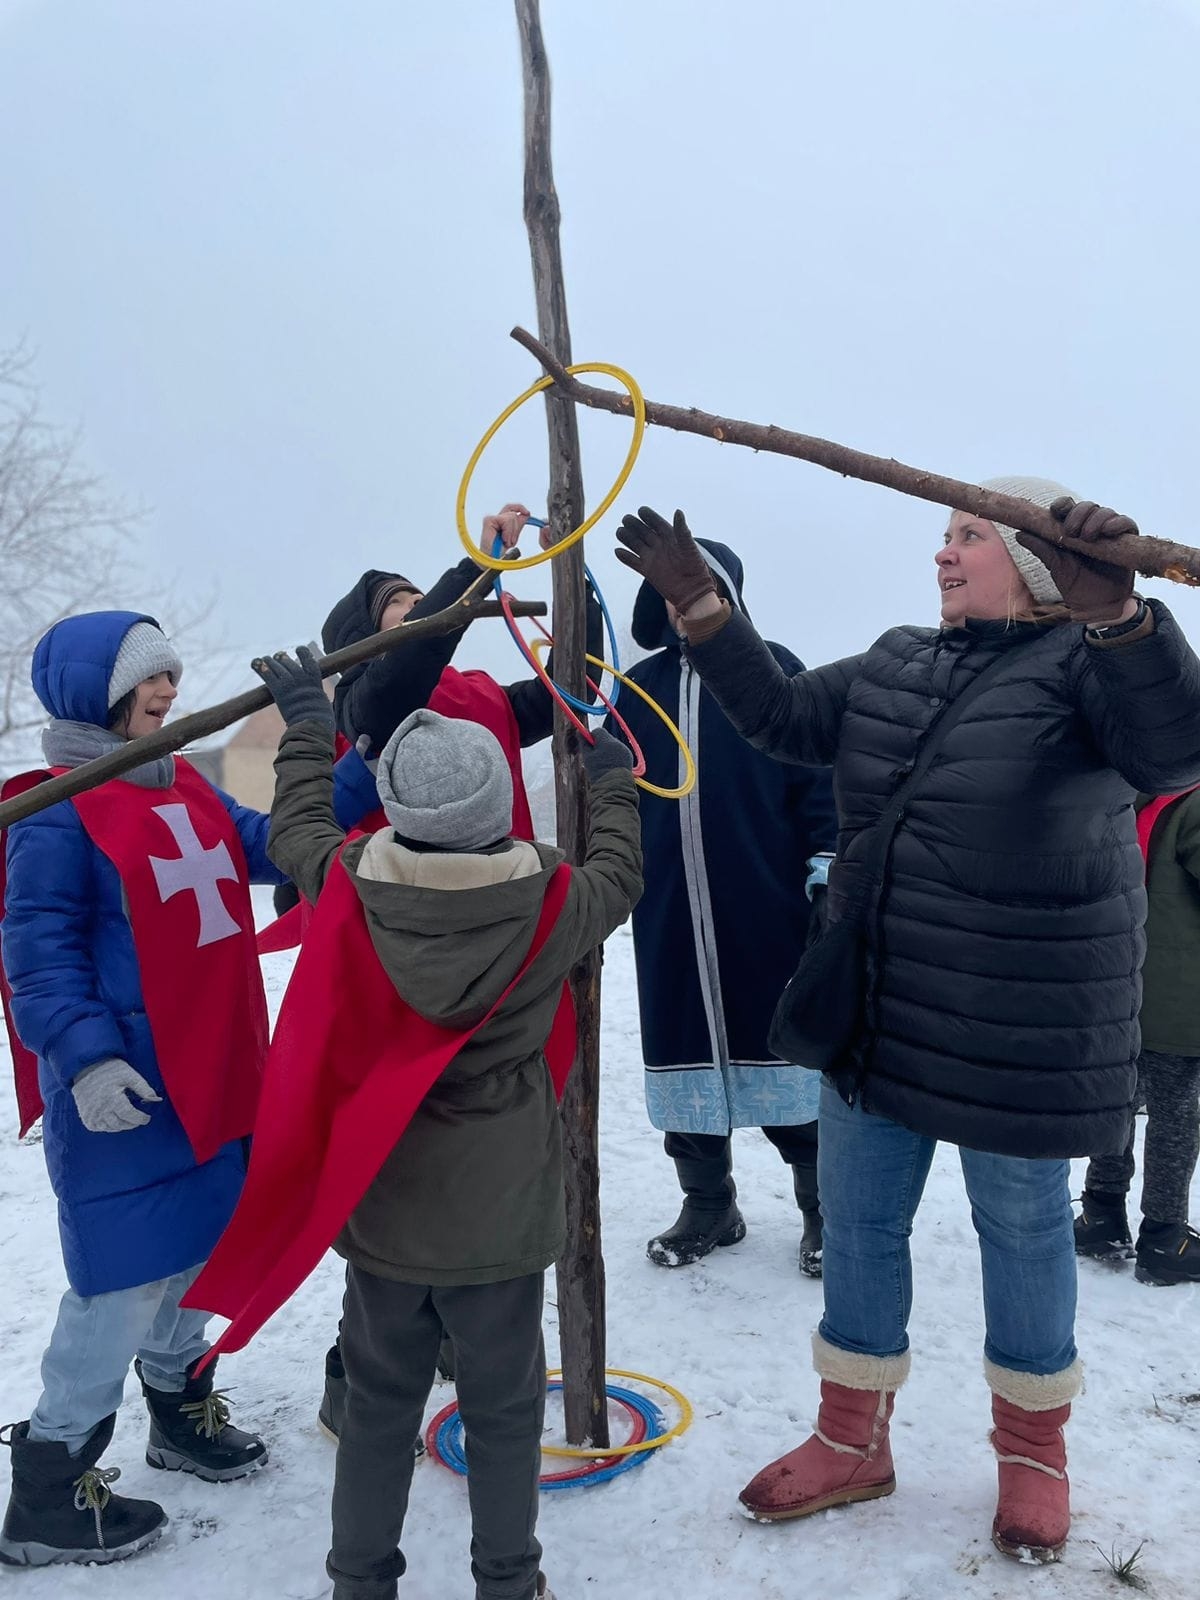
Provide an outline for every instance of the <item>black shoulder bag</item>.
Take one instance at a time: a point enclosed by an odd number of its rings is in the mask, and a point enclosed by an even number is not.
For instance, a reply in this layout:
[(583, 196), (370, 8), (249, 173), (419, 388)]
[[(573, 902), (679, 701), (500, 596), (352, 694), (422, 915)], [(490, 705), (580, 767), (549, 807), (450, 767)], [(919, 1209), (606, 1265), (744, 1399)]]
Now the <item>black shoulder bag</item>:
[(856, 881), (837, 921), (829, 923), (803, 955), (774, 1012), (768, 1036), (768, 1047), (778, 1059), (823, 1072), (833, 1070), (846, 1052), (863, 1022), (866, 983), (866, 929), (869, 916), (878, 901), (889, 851), (906, 806), (970, 704), (997, 677), (999, 668), (1025, 653), (1007, 650), (978, 672), (927, 733), (910, 768), (869, 833), (866, 852), (857, 869)]

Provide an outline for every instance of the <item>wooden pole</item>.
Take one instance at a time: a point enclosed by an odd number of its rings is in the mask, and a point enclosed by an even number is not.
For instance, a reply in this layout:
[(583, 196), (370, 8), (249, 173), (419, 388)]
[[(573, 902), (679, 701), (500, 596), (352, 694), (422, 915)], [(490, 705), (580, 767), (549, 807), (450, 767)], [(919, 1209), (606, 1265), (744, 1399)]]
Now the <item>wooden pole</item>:
[[(1081, 554), (1097, 556), (1096, 545), (1063, 537), (1061, 526), (1047, 511), (1027, 501), (846, 447), (817, 437), (682, 407), (646, 401), (646, 422), (728, 443), (804, 460), (841, 474), (881, 485), (915, 497), (1024, 529)], [(1104, 542), (1104, 560), (1144, 574), (1191, 586), (1200, 585), (1200, 550), (1143, 534)], [(584, 383), (562, 370), (567, 364), (550, 345), (517, 326), (510, 336), (530, 352), (556, 381), (554, 387), (576, 403), (628, 416), (632, 410), (629, 396)]]
[[(212, 734), (272, 704), (272, 697), (264, 685), (179, 719), (149, 735), (129, 741), (119, 749), (88, 762), (0, 804), (0, 830), (61, 801), (74, 797), (158, 757), (179, 751), (188, 744)], [(389, 652), (416, 639), (440, 636), (463, 628), (476, 618), (503, 616), (499, 603), (486, 598), (492, 589), (493, 573), (484, 573), (455, 604), (442, 611), (371, 636), (319, 660), (323, 678)], [(545, 615), (545, 602), (513, 602), (515, 616)]]
[[(563, 1103), (567, 1228), (566, 1251), (556, 1270), (566, 1436), (570, 1445), (602, 1447), (609, 1445), (605, 1383), (606, 1346), (605, 1281), (600, 1231), (598, 1125), (599, 1071), (600, 953), (595, 950), (578, 966), (571, 979), (578, 1019), (578, 1051)], [(540, 338), (563, 365), (571, 362), (571, 346), (559, 236), (560, 213), (551, 160), (551, 86), (537, 0), (514, 0), (521, 45), (524, 98), (524, 218), (529, 239)], [(558, 393), (546, 393), (549, 446), (548, 520), (556, 541), (584, 520), (584, 498), (575, 404)], [(582, 699), (585, 689), (586, 611), (582, 544), (577, 545), (552, 562), (556, 675), (567, 691)], [(558, 843), (572, 862), (582, 861), (587, 829), (587, 794), (578, 757), (578, 736), (558, 711), (554, 734)]]

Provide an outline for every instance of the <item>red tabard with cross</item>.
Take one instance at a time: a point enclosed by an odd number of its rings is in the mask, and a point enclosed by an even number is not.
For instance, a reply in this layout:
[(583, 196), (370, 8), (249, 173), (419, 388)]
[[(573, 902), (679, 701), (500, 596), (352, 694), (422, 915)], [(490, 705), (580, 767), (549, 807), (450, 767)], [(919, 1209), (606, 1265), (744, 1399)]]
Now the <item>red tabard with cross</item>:
[[(470, 1029), (445, 1028), (423, 1017), (400, 997), (375, 952), (357, 891), (339, 857), (321, 893), (275, 1027), (245, 1188), (233, 1217), (182, 1305), (217, 1312), (232, 1320), (199, 1367), (223, 1351), (240, 1350), (312, 1273), (364, 1195), (440, 1074), (517, 988), (556, 925), (570, 885), (570, 867), (561, 864), (551, 877), (528, 951), (516, 975), (486, 1014)], [(544, 1053), (557, 1096), (561, 1098), (576, 1050), (575, 1010), (565, 982)]]
[[(210, 1160), (224, 1144), (253, 1132), (269, 1035), (267, 1012), (256, 950), (247, 865), (236, 828), (216, 792), (187, 762), (177, 758), (171, 788), (150, 788), (116, 779), (71, 800), (90, 839), (118, 871), (126, 899), (148, 1022), (164, 1084), (198, 1162)], [(22, 1082), (32, 1058), (27, 1051), (17, 1070), (23, 1124), (41, 1111), (36, 1083)]]
[[(492, 732), (504, 751), (511, 775), (513, 788), (512, 837), (532, 841), (535, 832), (523, 776), (519, 730), (508, 694), (488, 673), (476, 670), (462, 672), (447, 666), (429, 700), (427, 708), (447, 717), (476, 723)], [(297, 947), (313, 914), (306, 902), (301, 903), (262, 930), (258, 938), (259, 954), (273, 953)], [(381, 807), (361, 818), (351, 836), (373, 832), (388, 825)], [(341, 755), (351, 747), (340, 734)]]

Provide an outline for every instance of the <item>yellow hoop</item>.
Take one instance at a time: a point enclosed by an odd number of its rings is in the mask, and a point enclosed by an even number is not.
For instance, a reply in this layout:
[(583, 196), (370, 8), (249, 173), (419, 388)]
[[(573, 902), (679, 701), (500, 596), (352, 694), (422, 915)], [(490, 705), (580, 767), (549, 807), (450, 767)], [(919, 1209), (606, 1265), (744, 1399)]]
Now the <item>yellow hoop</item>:
[[(544, 1455), (591, 1459), (602, 1459), (632, 1455), (658, 1449), (682, 1435), (690, 1426), (694, 1418), (693, 1408), (685, 1396), (670, 1384), (643, 1374), (622, 1369), (606, 1369), (606, 1376), (632, 1379), (664, 1392), (675, 1402), (680, 1412), (680, 1419), (671, 1429), (659, 1437), (631, 1445), (611, 1447), (604, 1449), (579, 1449), (567, 1447), (542, 1446)], [(546, 1375), (550, 1378), (561, 1376), (561, 1369), (551, 1369)]]
[(613, 377), (627, 390), (633, 405), (634, 432), (627, 455), (613, 486), (595, 511), (576, 529), (548, 549), (531, 556), (509, 560), (500, 559), (481, 549), (471, 536), (466, 522), (466, 498), (473, 474), (486, 447), (505, 422), (528, 400), (556, 381), (548, 375), (534, 384), (509, 405), (486, 431), (470, 457), (459, 487), (455, 511), (459, 536), (468, 553), (480, 566), (496, 571), (514, 571), (532, 567), (561, 553), (577, 543), (608, 511), (627, 482), (640, 450), (646, 426), (644, 397), (636, 381), (622, 369), (604, 362), (572, 365), (565, 370), (571, 375), (597, 373)]
[[(584, 657), (587, 663), (611, 674), (614, 679), (644, 701), (656, 714), (665, 725), (683, 754), (685, 763), (685, 775), (683, 783), (674, 790), (653, 784), (643, 777), (634, 780), (639, 787), (661, 798), (679, 800), (689, 794), (695, 786), (697, 774), (694, 758), (679, 729), (661, 706), (633, 680), (606, 661), (589, 654)], [(543, 638), (532, 641), (529, 647), (540, 663), (542, 653), (552, 648), (552, 641)]]

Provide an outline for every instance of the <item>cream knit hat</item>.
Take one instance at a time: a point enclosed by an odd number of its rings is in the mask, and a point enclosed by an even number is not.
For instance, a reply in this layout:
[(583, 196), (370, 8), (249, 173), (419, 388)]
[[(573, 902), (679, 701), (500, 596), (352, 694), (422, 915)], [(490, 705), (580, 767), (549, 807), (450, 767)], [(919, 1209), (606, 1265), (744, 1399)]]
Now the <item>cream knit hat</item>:
[[(1063, 599), (1046, 565), (1019, 541), (1017, 529), (998, 523), (994, 523), (1034, 601), (1041, 604), (1061, 603)], [(985, 480), (980, 487), (1027, 500), (1047, 510), (1055, 500), (1065, 497), (1075, 498), (1072, 491), (1056, 481), (1030, 476), (1008, 476)]]

